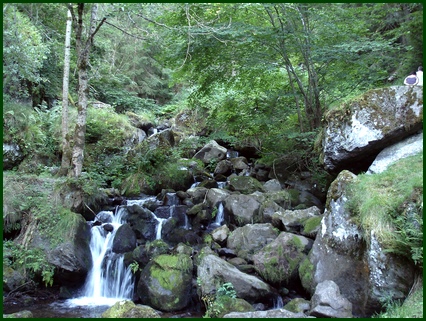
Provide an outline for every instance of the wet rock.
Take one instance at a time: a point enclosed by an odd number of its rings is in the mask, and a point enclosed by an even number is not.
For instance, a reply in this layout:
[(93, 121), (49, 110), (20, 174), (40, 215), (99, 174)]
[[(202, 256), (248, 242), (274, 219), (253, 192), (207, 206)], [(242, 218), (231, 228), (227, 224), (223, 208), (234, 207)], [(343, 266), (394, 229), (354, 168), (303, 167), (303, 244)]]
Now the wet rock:
[(256, 319), (267, 318), (307, 318), (308, 316), (302, 313), (296, 313), (283, 309), (277, 309), (273, 310), (260, 311), (250, 312), (232, 312), (227, 314), (222, 317), (225, 318), (239, 318), (243, 319), (248, 318), (252, 318)]
[(230, 179), (229, 184), (229, 189), (232, 191), (237, 191), (243, 194), (250, 194), (257, 191), (264, 192), (265, 190), (262, 184), (256, 179), (252, 177), (248, 176), (235, 176)]
[(160, 315), (152, 308), (148, 306), (144, 305), (136, 305), (131, 301), (120, 301), (116, 303), (102, 314), (102, 318), (160, 318)]
[(3, 314), (3, 318), (33, 318), (33, 315), (31, 311), (27, 310), (23, 310), (15, 313), (9, 314)]
[(310, 316), (320, 317), (335, 318), (352, 318), (352, 303), (342, 296), (338, 287), (337, 284), (330, 280), (326, 280), (318, 284), (316, 288), (315, 292), (311, 299), (311, 308), (309, 312)]
[(200, 282), (201, 295), (212, 295), (225, 283), (231, 282), (239, 298), (241, 298), (251, 303), (260, 302), (271, 299), (271, 298), (276, 296), (275, 290), (268, 284), (256, 277), (242, 272), (231, 264), (220, 258), (214, 255), (208, 254), (203, 257), (198, 267), (197, 272)]
[(136, 247), (136, 236), (129, 224), (122, 224), (117, 230), (114, 238), (112, 247), (112, 251), (116, 253), (122, 253), (129, 252), (133, 251)]
[(224, 206), (225, 214), (229, 214), (231, 222), (238, 226), (243, 226), (247, 224), (254, 223), (260, 223), (261, 219), (259, 215), (260, 204), (256, 196), (239, 194), (234, 194), (226, 198), (224, 202)]
[(246, 260), (251, 261), (252, 259), (252, 255), (262, 248), (267, 244), (275, 240), (279, 233), (270, 223), (265, 223), (263, 224), (248, 224), (242, 227), (235, 229), (227, 239), (227, 247), (236, 251), (238, 256)]
[(205, 164), (209, 164), (211, 161), (215, 160), (220, 161), (226, 158), (227, 149), (226, 148), (219, 145), (216, 141), (212, 140), (194, 155), (194, 158), (199, 159)]

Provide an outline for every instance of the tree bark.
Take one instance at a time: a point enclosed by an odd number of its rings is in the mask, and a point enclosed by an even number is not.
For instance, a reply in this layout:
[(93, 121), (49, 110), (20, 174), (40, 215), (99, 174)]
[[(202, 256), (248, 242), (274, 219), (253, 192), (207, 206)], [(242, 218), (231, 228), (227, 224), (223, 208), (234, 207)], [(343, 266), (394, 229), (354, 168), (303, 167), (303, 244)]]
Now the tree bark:
[[(105, 17), (96, 28), (97, 11), (98, 7), (96, 3), (92, 5), (89, 34), (84, 44), (82, 39), (83, 25), (84, 3), (78, 3), (78, 16), (76, 30), (76, 47), (78, 60), (77, 63), (79, 88), (78, 93), (77, 118), (74, 135), (71, 164), (69, 176), (78, 178), (82, 172), (84, 157), (85, 138), (86, 128), (87, 104), (89, 91), (88, 78), (88, 67), (90, 54), (90, 50), (93, 44), (93, 38), (105, 20)], [(74, 15), (73, 17), (74, 21), (76, 19)]]
[(61, 167), (59, 173), (62, 176), (67, 174), (70, 166), (71, 160), (71, 150), (69, 138), (68, 128), (69, 124), (68, 117), (68, 106), (69, 84), (70, 57), (70, 44), (71, 36), (72, 20), (72, 16), (70, 10), (68, 10), (67, 13), (66, 31), (65, 38), (65, 44), (64, 67), (63, 86), (62, 109), (62, 154)]

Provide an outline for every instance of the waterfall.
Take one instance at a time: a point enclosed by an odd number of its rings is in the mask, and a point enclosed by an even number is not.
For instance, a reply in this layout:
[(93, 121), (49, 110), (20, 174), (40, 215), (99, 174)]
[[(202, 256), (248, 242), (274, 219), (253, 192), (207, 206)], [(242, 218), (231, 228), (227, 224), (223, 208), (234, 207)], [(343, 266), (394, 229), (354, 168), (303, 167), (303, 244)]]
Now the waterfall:
[(281, 296), (278, 295), (274, 298), (273, 303), (273, 307), (274, 311), (275, 309), (279, 309), (283, 308), (284, 305), (283, 300)]
[(97, 217), (102, 217), (103, 223), (92, 227), (91, 232), (90, 248), (91, 252), (93, 265), (88, 274), (83, 290), (83, 296), (78, 298), (68, 300), (70, 304), (77, 305), (111, 305), (118, 301), (126, 299), (132, 301), (134, 289), (134, 279), (130, 267), (124, 267), (124, 254), (117, 254), (112, 252), (112, 245), (116, 231), (124, 222), (123, 218), (124, 210), (120, 208), (115, 215), (110, 211), (103, 211), (98, 213)]
[(216, 214), (214, 223), (212, 224), (215, 224), (219, 226), (221, 226), (224, 220), (224, 211), (223, 204), (221, 201), (218, 206), (218, 209)]

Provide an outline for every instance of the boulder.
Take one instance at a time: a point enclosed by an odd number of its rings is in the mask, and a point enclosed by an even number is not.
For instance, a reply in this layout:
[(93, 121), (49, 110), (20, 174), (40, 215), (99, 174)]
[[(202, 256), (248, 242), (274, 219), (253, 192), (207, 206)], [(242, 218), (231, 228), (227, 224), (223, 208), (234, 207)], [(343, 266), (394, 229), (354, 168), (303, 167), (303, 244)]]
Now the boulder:
[(24, 284), (26, 279), (24, 275), (18, 271), (5, 264), (3, 264), (3, 289), (5, 292), (9, 292), (14, 290)]
[(215, 242), (222, 243), (226, 240), (230, 232), (229, 228), (228, 228), (226, 224), (215, 229), (211, 232), (212, 237)]
[(154, 134), (148, 137), (146, 140), (148, 143), (148, 145), (151, 150), (159, 148), (170, 148), (174, 146), (175, 144), (174, 133), (172, 129), (167, 129), (160, 132)]
[(7, 144), (3, 143), (3, 170), (8, 170), (12, 169), (20, 164), (20, 163), (24, 158), (24, 156), (19, 146), (19, 145), (12, 143)]
[(306, 300), (302, 298), (295, 298), (282, 307), (286, 310), (296, 313), (304, 313), (306, 314), (310, 309), (310, 301)]
[(212, 140), (208, 143), (200, 150), (194, 155), (194, 158), (199, 159), (205, 164), (209, 164), (212, 160), (220, 161), (226, 158), (227, 149), (226, 148), (219, 145), (216, 141)]
[(24, 310), (10, 314), (3, 314), (3, 318), (33, 318), (33, 315), (31, 311), (27, 310)]
[(317, 285), (315, 292), (311, 299), (311, 308), (309, 312), (309, 316), (332, 318), (352, 318), (352, 304), (345, 298), (341, 294), (339, 288), (336, 283), (330, 280), (325, 280)]
[(299, 233), (303, 227), (303, 222), (310, 218), (314, 217), (318, 217), (321, 213), (319, 208), (315, 206), (306, 209), (298, 210), (287, 210), (276, 212), (272, 215), (272, 224), (277, 227), (284, 231), (291, 232), (295, 232)]
[(151, 211), (147, 209), (136, 204), (131, 205), (127, 207), (128, 214), (126, 215), (127, 224), (131, 227), (135, 234), (137, 239), (143, 242), (155, 240), (156, 236), (156, 229), (158, 222)]
[(247, 157), (241, 156), (233, 158), (230, 159), (233, 169), (237, 170), (237, 172), (240, 171), (244, 170), (249, 168), (248, 162), (246, 158)]
[(271, 284), (286, 285), (291, 283), (298, 282), (298, 270), (300, 262), (305, 258), (312, 247), (313, 241), (302, 236), (286, 232), (282, 232), (275, 239), (253, 255), (253, 260), (256, 271), (264, 280)]
[(231, 221), (238, 226), (243, 226), (247, 224), (254, 223), (258, 223), (262, 220), (259, 216), (259, 212), (260, 204), (258, 201), (256, 196), (250, 195), (237, 194), (233, 194), (226, 198), (224, 202), (224, 209), (225, 213), (229, 216)]
[(276, 179), (271, 179), (264, 183), (263, 187), (266, 192), (273, 192), (282, 190), (282, 188), (280, 182)]
[(216, 188), (213, 188), (209, 189), (206, 196), (206, 200), (209, 206), (213, 208), (213, 207), (217, 207), (219, 203), (225, 200), (230, 194), (231, 193), (227, 190)]
[(218, 162), (214, 171), (214, 176), (221, 175), (230, 175), (232, 172), (232, 165), (231, 161), (225, 159)]
[(102, 314), (102, 318), (160, 318), (160, 315), (152, 308), (148, 306), (144, 305), (137, 305), (136, 306), (134, 302), (127, 300), (123, 301), (119, 301), (109, 308)]
[(400, 159), (410, 156), (414, 155), (423, 151), (423, 131), (417, 134), (409, 137), (397, 143), (382, 150), (377, 156), (374, 161), (368, 169), (367, 174), (380, 173), (387, 169), (387, 167)]
[(250, 194), (258, 191), (262, 192), (266, 192), (263, 186), (256, 178), (248, 176), (233, 176), (229, 181), (229, 188), (231, 191), (235, 191), (239, 192), (243, 194)]
[(353, 304), (353, 316), (368, 317), (382, 309), (383, 302), (389, 298), (400, 300), (404, 299), (408, 293), (414, 281), (414, 268), (413, 263), (392, 253), (387, 253), (374, 236), (374, 230), (368, 236), (356, 225), (356, 217), (347, 208), (347, 187), (349, 183), (356, 179), (356, 176), (348, 171), (342, 171), (336, 179), (330, 186), (328, 193), (326, 209), (321, 224), (321, 229), (318, 233), (307, 259), (302, 262), (299, 269), (299, 273), (302, 284), (308, 292), (313, 293), (317, 285), (322, 282), (328, 280), (334, 281), (338, 286), (343, 296)]
[(112, 247), (112, 251), (116, 253), (122, 253), (129, 252), (133, 251), (136, 247), (136, 236), (129, 224), (122, 224), (117, 230), (114, 237)]
[(344, 108), (330, 111), (324, 118), (327, 123), (322, 141), (323, 153), (323, 162), (327, 171), (338, 174), (342, 169), (347, 169), (356, 173), (367, 170), (379, 152), (385, 148), (412, 135), (422, 129), (423, 123), (422, 111), (423, 107), (423, 88), (419, 86), (396, 86), (372, 90), (351, 102)]
[(137, 288), (137, 292), (142, 302), (156, 309), (163, 311), (178, 311), (183, 309), (189, 304), (191, 296), (193, 262), (189, 256), (184, 254), (170, 255), (163, 254), (153, 258), (145, 267), (142, 271), (140, 279)]
[(197, 272), (201, 294), (202, 296), (214, 294), (224, 283), (231, 283), (236, 292), (237, 297), (245, 300), (252, 304), (258, 302), (269, 302), (277, 295), (275, 290), (268, 284), (256, 277), (242, 272), (231, 264), (220, 258), (214, 255), (208, 254), (202, 258), (198, 267)]
[(262, 224), (248, 224), (242, 227), (236, 229), (228, 236), (227, 243), (227, 247), (236, 251), (238, 256), (246, 260), (252, 261), (252, 255), (269, 243), (276, 239), (279, 233), (270, 223), (266, 223)]
[(241, 318), (239, 319), (252, 318), (256, 319), (267, 318), (307, 318), (308, 316), (300, 312), (299, 313), (295, 313), (284, 309), (276, 309), (274, 310), (259, 311), (251, 312), (232, 312), (224, 315), (223, 318)]

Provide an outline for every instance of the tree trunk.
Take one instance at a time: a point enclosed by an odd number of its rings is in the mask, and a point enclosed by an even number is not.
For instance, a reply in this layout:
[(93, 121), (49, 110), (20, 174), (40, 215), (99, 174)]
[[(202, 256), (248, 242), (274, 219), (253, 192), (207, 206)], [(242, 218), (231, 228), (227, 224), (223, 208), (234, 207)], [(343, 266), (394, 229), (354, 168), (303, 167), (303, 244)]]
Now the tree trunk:
[(93, 45), (93, 38), (94, 36), (105, 19), (96, 28), (95, 25), (97, 17), (97, 4), (93, 4), (91, 14), (89, 34), (85, 43), (82, 42), (83, 18), (84, 4), (80, 3), (78, 5), (78, 24), (76, 27), (76, 45), (78, 60), (77, 66), (78, 70), (78, 76), (79, 88), (78, 93), (77, 118), (74, 135), (74, 143), (72, 153), (71, 166), (69, 176), (74, 177), (78, 177), (81, 175), (83, 166), (85, 141), (86, 125), (87, 105), (89, 89), (88, 82), (88, 66), (91, 46)]
[(59, 173), (62, 176), (67, 174), (70, 166), (71, 160), (71, 150), (68, 131), (69, 122), (68, 119), (68, 106), (69, 84), (70, 57), (70, 44), (71, 38), (72, 16), (69, 9), (67, 13), (67, 18), (65, 40), (64, 72), (63, 81), (62, 113), (62, 156), (61, 167)]

